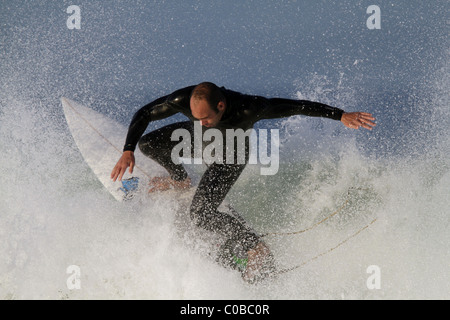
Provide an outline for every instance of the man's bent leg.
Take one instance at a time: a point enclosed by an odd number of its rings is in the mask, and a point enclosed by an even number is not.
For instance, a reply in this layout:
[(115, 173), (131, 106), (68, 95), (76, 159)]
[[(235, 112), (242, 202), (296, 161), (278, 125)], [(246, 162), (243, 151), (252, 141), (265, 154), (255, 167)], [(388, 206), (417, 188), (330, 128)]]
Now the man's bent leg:
[(191, 217), (198, 226), (211, 231), (217, 232), (224, 235), (228, 238), (238, 241), (242, 246), (245, 252), (257, 246), (260, 238), (239, 220), (227, 214), (221, 212), (217, 209), (245, 167), (245, 165), (233, 165), (213, 163), (206, 171), (201, 180), (193, 199), (190, 210)]
[(172, 150), (180, 141), (171, 141), (171, 136), (174, 130), (179, 129), (187, 129), (192, 135), (193, 131), (193, 123), (189, 121), (172, 124), (153, 131), (143, 136), (139, 142), (139, 147), (143, 154), (149, 157), (157, 162), (169, 172), (171, 178), (176, 181), (183, 181), (188, 177), (187, 172), (181, 164), (175, 164), (172, 160), (171, 156)]

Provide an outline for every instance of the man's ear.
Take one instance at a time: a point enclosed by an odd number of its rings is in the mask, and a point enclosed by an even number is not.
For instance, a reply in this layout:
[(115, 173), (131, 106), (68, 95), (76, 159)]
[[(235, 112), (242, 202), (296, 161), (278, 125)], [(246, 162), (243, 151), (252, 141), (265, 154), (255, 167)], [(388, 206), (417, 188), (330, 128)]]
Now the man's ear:
[(225, 110), (226, 106), (225, 102), (224, 101), (220, 101), (217, 106), (217, 108), (220, 112)]

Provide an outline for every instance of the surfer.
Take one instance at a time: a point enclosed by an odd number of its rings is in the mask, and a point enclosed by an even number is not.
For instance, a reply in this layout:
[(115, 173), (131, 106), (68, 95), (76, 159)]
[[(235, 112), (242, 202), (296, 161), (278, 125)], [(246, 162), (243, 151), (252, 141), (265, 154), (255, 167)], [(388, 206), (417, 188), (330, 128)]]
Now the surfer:
[[(374, 118), (370, 113), (360, 112), (345, 112), (341, 109), (317, 102), (279, 98), (272, 98), (243, 94), (221, 87), (209, 82), (204, 82), (199, 84), (180, 89), (170, 94), (157, 99), (144, 106), (136, 112), (130, 123), (122, 155), (113, 169), (111, 175), (112, 180), (121, 180), (127, 168), (131, 174), (135, 165), (134, 151), (138, 144), (141, 151), (164, 167), (169, 172), (169, 177), (155, 177), (150, 182), (150, 192), (172, 189), (185, 189), (191, 187), (191, 181), (182, 164), (174, 162), (171, 156), (173, 148), (180, 142), (170, 139), (175, 129), (183, 129), (194, 135), (194, 121), (199, 121), (203, 130), (210, 128), (218, 129), (226, 135), (228, 129), (250, 129), (260, 120), (302, 115), (340, 120), (347, 127), (357, 129), (361, 127), (370, 130), (375, 126)], [(258, 236), (240, 220), (219, 211), (218, 208), (248, 163), (249, 153), (248, 139), (244, 142), (245, 160), (242, 164), (234, 158), (210, 164), (200, 180), (190, 207), (190, 215), (197, 226), (223, 234), (233, 243), (238, 243), (247, 254), (247, 259), (243, 273), (244, 279), (251, 281), (258, 277), (264, 277), (271, 257), (270, 250)], [(143, 135), (150, 122), (166, 118), (178, 113), (184, 114), (189, 120), (168, 125), (164, 127)], [(194, 154), (194, 148), (190, 148), (192, 157)]]

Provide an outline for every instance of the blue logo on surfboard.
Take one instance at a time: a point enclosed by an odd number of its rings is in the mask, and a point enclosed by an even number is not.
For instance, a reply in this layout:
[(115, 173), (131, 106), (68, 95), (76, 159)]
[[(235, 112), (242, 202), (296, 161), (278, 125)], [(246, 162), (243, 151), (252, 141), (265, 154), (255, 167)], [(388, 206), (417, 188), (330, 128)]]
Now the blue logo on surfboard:
[(132, 198), (133, 196), (134, 191), (136, 191), (138, 187), (139, 183), (139, 178), (137, 177), (133, 177), (128, 179), (122, 180), (122, 187), (121, 187), (118, 189), (124, 192), (124, 200), (128, 200)]

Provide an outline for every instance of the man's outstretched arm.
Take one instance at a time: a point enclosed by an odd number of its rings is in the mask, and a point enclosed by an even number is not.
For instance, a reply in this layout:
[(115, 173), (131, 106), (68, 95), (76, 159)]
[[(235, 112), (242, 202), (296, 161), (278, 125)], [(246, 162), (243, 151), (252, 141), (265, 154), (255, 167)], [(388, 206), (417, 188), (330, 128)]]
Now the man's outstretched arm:
[(346, 126), (353, 129), (357, 129), (361, 127), (370, 130), (376, 125), (374, 121), (375, 119), (372, 114), (364, 112), (345, 112), (344, 110), (321, 103), (312, 101), (277, 98), (273, 98), (269, 99), (261, 97), (253, 97), (253, 107), (254, 105), (258, 119), (271, 119), (287, 117), (295, 115), (302, 115), (316, 117), (323, 117), (335, 120), (339, 120)]

